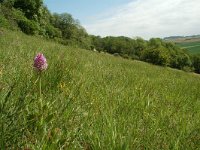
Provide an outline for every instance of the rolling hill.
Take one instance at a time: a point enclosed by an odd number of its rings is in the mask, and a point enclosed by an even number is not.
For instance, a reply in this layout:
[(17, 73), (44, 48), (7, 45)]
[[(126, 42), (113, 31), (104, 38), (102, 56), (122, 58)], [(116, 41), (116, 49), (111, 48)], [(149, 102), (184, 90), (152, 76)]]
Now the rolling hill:
[(200, 40), (196, 42), (187, 42), (177, 43), (177, 45), (184, 49), (188, 50), (188, 52), (190, 52), (192, 54), (200, 54)]
[[(100, 53), (61, 45), (52, 41), (48, 41), (38, 37), (28, 36), (21, 33), (1, 29), (0, 40), (0, 129), (0, 147), (7, 149), (198, 149), (200, 144), (200, 130), (199, 126), (200, 122), (200, 76), (192, 73), (186, 73), (182, 71), (163, 67), (156, 66), (143, 62), (124, 59), (104, 53)], [(32, 67), (33, 59), (38, 52), (42, 52), (46, 56), (48, 63), (48, 69), (42, 73), (42, 97), (39, 96), (38, 83), (38, 75)]]
[(194, 54), (200, 54), (200, 35), (194, 35), (192, 36), (173, 36), (164, 38), (165, 41), (168, 41), (176, 43), (177, 45), (184, 49), (188, 50), (189, 53)]

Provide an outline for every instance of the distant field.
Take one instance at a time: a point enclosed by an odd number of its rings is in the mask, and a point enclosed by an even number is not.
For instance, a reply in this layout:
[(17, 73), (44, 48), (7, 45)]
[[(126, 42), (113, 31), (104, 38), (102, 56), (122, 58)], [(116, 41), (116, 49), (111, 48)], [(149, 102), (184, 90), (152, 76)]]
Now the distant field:
[(200, 54), (200, 41), (196, 42), (186, 42), (176, 44), (183, 48), (188, 50), (190, 53), (195, 54)]

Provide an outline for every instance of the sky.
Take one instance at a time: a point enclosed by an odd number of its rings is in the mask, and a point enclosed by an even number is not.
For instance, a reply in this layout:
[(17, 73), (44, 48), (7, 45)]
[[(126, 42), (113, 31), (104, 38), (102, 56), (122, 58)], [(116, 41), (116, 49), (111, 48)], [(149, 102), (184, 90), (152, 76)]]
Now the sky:
[(104, 36), (116, 36), (141, 37), (147, 39), (154, 37), (158, 37), (163, 38), (163, 37), (179, 35), (183, 36), (200, 34), (200, 0), (55, 0), (44, 0), (45, 3), (51, 12), (55, 12), (60, 13), (67, 12), (73, 15), (74, 18), (79, 20), (82, 26), (86, 29), (89, 34)]

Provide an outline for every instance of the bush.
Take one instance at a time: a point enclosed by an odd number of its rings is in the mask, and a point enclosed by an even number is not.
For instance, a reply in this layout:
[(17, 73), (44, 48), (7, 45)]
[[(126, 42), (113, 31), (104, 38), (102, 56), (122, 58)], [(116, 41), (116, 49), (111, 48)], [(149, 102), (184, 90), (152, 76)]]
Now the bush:
[(37, 23), (33, 21), (26, 19), (24, 20), (22, 20), (18, 21), (18, 25), (23, 32), (30, 35), (33, 35), (37, 33), (38, 29)]
[(192, 62), (194, 69), (194, 70), (196, 73), (200, 73), (200, 55), (196, 55), (192, 57)]
[(154, 64), (163, 66), (167, 66), (169, 63), (169, 57), (170, 57), (165, 50), (166, 49), (158, 48), (155, 49), (153, 48), (149, 49), (147, 49), (142, 51), (141, 55), (141, 59), (147, 62)]
[(0, 5), (0, 23), (1, 27), (5, 27), (5, 28), (13, 30), (18, 29), (17, 24), (14, 18), (15, 14), (14, 10), (8, 8), (3, 5)]
[(12, 10), (12, 14), (10, 15), (12, 15), (12, 19), (16, 21), (28, 19), (23, 15), (25, 14), (21, 11), (13, 8)]
[(186, 72), (193, 72), (194, 70), (195, 69), (189, 66), (184, 66), (182, 70)]
[(183, 68), (187, 66), (189, 67), (193, 64), (192, 63), (190, 59), (189, 55), (188, 55), (184, 53), (179, 53), (175, 55), (172, 55), (170, 61), (170, 65), (171, 67), (179, 69), (184, 70)]
[(25, 14), (26, 18), (33, 20), (37, 20), (38, 16), (40, 15), (40, 11), (43, 3), (42, 0), (14, 0), (14, 2), (12, 4), (14, 8), (19, 9)]
[(131, 59), (134, 60), (140, 60), (139, 56), (135, 55), (131, 55)]
[(121, 57), (127, 59), (131, 59), (131, 57), (127, 54), (121, 54)]
[(9, 28), (10, 26), (8, 20), (2, 15), (0, 15), (0, 27), (2, 27)]
[(8, 8), (12, 8), (13, 4), (14, 4), (14, 0), (0, 0), (0, 3), (6, 7)]
[[(4, 5), (0, 5), (0, 14), (3, 14), (1, 15), (0, 16), (1, 24), (4, 24), (4, 27), (12, 30), (19, 30), (19, 28), (24, 32), (28, 34), (32, 34), (30, 30), (35, 30), (37, 29), (37, 25), (36, 22), (33, 22), (27, 19), (22, 11), (19, 10), (14, 8), (9, 8), (8, 6)], [(23, 30), (21, 29), (24, 28)]]
[(46, 28), (46, 34), (49, 38), (53, 38), (58, 37), (58, 38), (62, 37), (62, 35), (61, 31), (57, 28), (56, 28), (51, 25), (47, 25)]

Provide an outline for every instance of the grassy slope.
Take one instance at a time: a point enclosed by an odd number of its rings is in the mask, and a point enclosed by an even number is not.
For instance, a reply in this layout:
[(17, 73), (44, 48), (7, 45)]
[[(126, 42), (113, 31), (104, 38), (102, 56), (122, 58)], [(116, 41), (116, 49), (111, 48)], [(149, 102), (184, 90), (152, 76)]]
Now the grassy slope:
[[(46, 41), (39, 38), (27, 36), (20, 33), (7, 31), (4, 30), (0, 37), (0, 96), (1, 100), (0, 125), (0, 147), (13, 145), (19, 147), (26, 147), (36, 149), (58, 149), (58, 147), (65, 149), (91, 149), (158, 149), (177, 149), (198, 148), (200, 133), (200, 93), (200, 76), (195, 74), (191, 74), (171, 69), (154, 66), (143, 62), (126, 60), (105, 54), (101, 54), (85, 50), (67, 47), (51, 42)], [(43, 74), (42, 81), (43, 97), (41, 102), (38, 96), (37, 78), (32, 68), (33, 58), (38, 51), (44, 52), (48, 60), (49, 66), (48, 70)]]
[(187, 49), (190, 53), (195, 54), (200, 54), (200, 42), (199, 41), (197, 42), (186, 42), (176, 44), (183, 48)]

